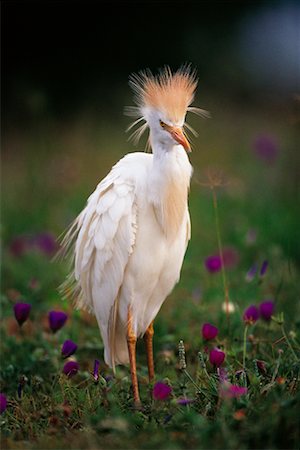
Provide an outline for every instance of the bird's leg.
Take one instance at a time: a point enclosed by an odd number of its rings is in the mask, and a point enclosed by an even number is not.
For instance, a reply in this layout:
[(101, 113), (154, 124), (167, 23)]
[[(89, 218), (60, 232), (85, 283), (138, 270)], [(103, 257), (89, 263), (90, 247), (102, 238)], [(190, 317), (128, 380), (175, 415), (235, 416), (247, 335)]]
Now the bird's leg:
[(148, 366), (149, 382), (152, 382), (154, 378), (154, 370), (153, 349), (153, 334), (154, 336), (153, 320), (145, 332), (144, 338), (146, 346), (147, 362)]
[(127, 333), (127, 340), (129, 356), (131, 376), (132, 382), (133, 393), (135, 406), (140, 406), (140, 401), (138, 384), (136, 366), (136, 346), (137, 338), (133, 331), (132, 324), (132, 316), (131, 309), (129, 306), (128, 310)]

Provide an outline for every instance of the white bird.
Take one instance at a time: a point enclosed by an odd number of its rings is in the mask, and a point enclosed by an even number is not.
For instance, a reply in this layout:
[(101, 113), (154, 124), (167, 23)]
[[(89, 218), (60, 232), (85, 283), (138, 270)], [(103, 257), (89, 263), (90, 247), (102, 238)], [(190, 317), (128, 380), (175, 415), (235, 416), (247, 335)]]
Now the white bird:
[(139, 116), (129, 129), (137, 125), (143, 123), (133, 134), (138, 138), (148, 128), (152, 153), (136, 152), (125, 155), (99, 184), (89, 198), (85, 208), (73, 223), (63, 240), (63, 250), (71, 252), (74, 268), (62, 287), (66, 294), (75, 298), (77, 307), (91, 310), (97, 318), (104, 345), (104, 361), (114, 370), (117, 364), (130, 364), (134, 401), (136, 405), (140, 402), (136, 369), (136, 339), (145, 336), (149, 377), (150, 381), (154, 379), (154, 369), (152, 343), (153, 333), (153, 322), (164, 301), (179, 279), (183, 260), (191, 233), (191, 228), (188, 207), (188, 194), (192, 169), (187, 154), (190, 150), (190, 145), (184, 133), (185, 119), (187, 111), (205, 116), (205, 111), (191, 106), (197, 83), (195, 72), (184, 66), (174, 73), (166, 66), (156, 77), (149, 71), (130, 76), (130, 84), (136, 95), (136, 107), (130, 108), (130, 114)]

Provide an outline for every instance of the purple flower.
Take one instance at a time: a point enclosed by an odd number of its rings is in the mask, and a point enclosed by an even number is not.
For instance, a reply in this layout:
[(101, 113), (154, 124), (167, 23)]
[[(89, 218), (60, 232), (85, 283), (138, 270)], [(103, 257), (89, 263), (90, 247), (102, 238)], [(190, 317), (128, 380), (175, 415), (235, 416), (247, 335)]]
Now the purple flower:
[(79, 369), (79, 364), (75, 361), (69, 361), (67, 362), (66, 362), (63, 368), (63, 373), (69, 377), (76, 375)]
[(189, 405), (190, 404), (194, 402), (194, 400), (193, 399), (185, 398), (181, 398), (177, 399), (177, 404), (183, 406)]
[(268, 164), (272, 164), (276, 159), (278, 153), (278, 149), (279, 149), (278, 143), (274, 136), (272, 136), (268, 134), (262, 134), (258, 136), (257, 136), (254, 142), (254, 150), (257, 156), (258, 157), (263, 161)]
[(48, 255), (51, 255), (57, 250), (58, 246), (54, 236), (50, 233), (49, 232), (46, 232), (38, 234), (33, 238), (33, 244), (42, 252)]
[(224, 398), (237, 398), (243, 395), (246, 395), (248, 390), (247, 391), (247, 387), (242, 387), (237, 385), (233, 385), (229, 383), (222, 383), (221, 387), (220, 388), (220, 395)]
[(246, 395), (248, 390), (247, 391), (247, 387), (243, 387), (236, 385), (232, 385), (229, 390), (231, 397), (239, 397), (243, 395)]
[(257, 321), (259, 317), (259, 313), (258, 308), (254, 305), (250, 305), (245, 311), (243, 317), (244, 322), (251, 325), (253, 324)]
[(205, 265), (207, 270), (211, 273), (214, 273), (220, 271), (222, 267), (222, 258), (223, 259), (224, 267), (231, 268), (235, 266), (238, 262), (239, 261), (239, 257), (238, 253), (234, 248), (228, 247), (223, 250), (222, 256), (223, 257), (221, 258), (220, 254), (215, 254), (207, 257), (205, 261)]
[(7, 406), (7, 399), (5, 395), (6, 394), (0, 393), (0, 414), (1, 414), (6, 410)]
[(9, 246), (11, 252), (15, 257), (20, 257), (26, 252), (33, 249), (37, 249), (42, 252), (48, 255), (52, 255), (59, 248), (54, 236), (51, 233), (45, 232), (36, 235), (32, 237), (24, 235), (16, 236), (11, 242)]
[(221, 270), (222, 265), (220, 256), (216, 255), (213, 255), (206, 258), (205, 263), (206, 269), (211, 273), (215, 273)]
[(97, 382), (99, 381), (99, 370), (100, 364), (99, 360), (95, 359), (94, 363), (93, 376), (94, 379), (96, 383)]
[(246, 275), (245, 279), (247, 282), (251, 282), (254, 278), (256, 274), (258, 268), (256, 263), (251, 266), (251, 267), (248, 271)]
[(259, 309), (260, 315), (264, 320), (269, 321), (270, 321), (271, 317), (273, 314), (275, 307), (273, 300), (266, 300), (259, 305)]
[(63, 344), (61, 351), (63, 358), (67, 358), (68, 357), (75, 353), (78, 347), (72, 340), (66, 340)]
[(268, 261), (266, 260), (264, 260), (261, 267), (260, 271), (260, 275), (262, 278), (265, 274), (267, 270), (268, 266)]
[(164, 400), (168, 398), (172, 391), (172, 387), (162, 382), (158, 382), (154, 385), (153, 390), (153, 397), (157, 400)]
[(26, 303), (16, 303), (13, 308), (14, 308), (14, 311), (15, 317), (20, 327), (28, 318), (30, 313), (31, 307), (31, 305)]
[(225, 353), (217, 348), (215, 348), (211, 350), (209, 354), (209, 358), (210, 362), (213, 366), (220, 367), (224, 361), (225, 357)]
[(202, 335), (204, 340), (211, 340), (215, 338), (217, 336), (218, 332), (218, 328), (214, 326), (209, 323), (205, 323), (202, 328)]
[(48, 315), (49, 323), (49, 325), (53, 333), (57, 332), (57, 331), (63, 327), (68, 317), (67, 314), (61, 311), (50, 311)]

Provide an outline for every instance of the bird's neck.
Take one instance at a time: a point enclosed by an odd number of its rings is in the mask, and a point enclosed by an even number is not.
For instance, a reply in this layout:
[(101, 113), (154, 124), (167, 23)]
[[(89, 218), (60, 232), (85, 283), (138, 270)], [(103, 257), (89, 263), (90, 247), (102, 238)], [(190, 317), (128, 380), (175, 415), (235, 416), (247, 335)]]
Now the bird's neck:
[(175, 238), (183, 221), (186, 214), (189, 185), (192, 172), (192, 168), (185, 151), (181, 145), (176, 145), (168, 149), (157, 146), (153, 149), (153, 164), (149, 181), (148, 191), (149, 195), (149, 201), (153, 204), (156, 217), (162, 228), (165, 235), (171, 239)]

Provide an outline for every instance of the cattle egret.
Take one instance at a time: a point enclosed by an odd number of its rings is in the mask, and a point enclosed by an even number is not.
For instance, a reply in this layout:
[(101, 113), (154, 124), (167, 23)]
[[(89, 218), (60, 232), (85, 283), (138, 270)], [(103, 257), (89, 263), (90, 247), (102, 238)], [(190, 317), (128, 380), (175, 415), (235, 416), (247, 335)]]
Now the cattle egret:
[(62, 288), (68, 296), (73, 295), (77, 307), (91, 310), (97, 318), (104, 345), (104, 361), (114, 370), (117, 364), (130, 364), (134, 401), (137, 406), (140, 402), (136, 366), (136, 339), (144, 336), (146, 346), (149, 380), (154, 380), (154, 370), (152, 342), (153, 336), (153, 322), (164, 301), (179, 279), (184, 256), (190, 237), (191, 230), (188, 206), (188, 194), (192, 168), (187, 155), (191, 149), (183, 127), (191, 128), (185, 122), (187, 110), (205, 116), (205, 111), (191, 106), (197, 83), (195, 72), (187, 65), (174, 72), (166, 66), (156, 77), (149, 71), (130, 76), (130, 84), (135, 94), (136, 107), (129, 108), (129, 114), (138, 116), (129, 129), (142, 125), (132, 133), (136, 139), (149, 127), (149, 143), (153, 153), (136, 152), (125, 155), (99, 184), (89, 198), (86, 206), (69, 229), (62, 242), (63, 251), (71, 253), (74, 268)]

